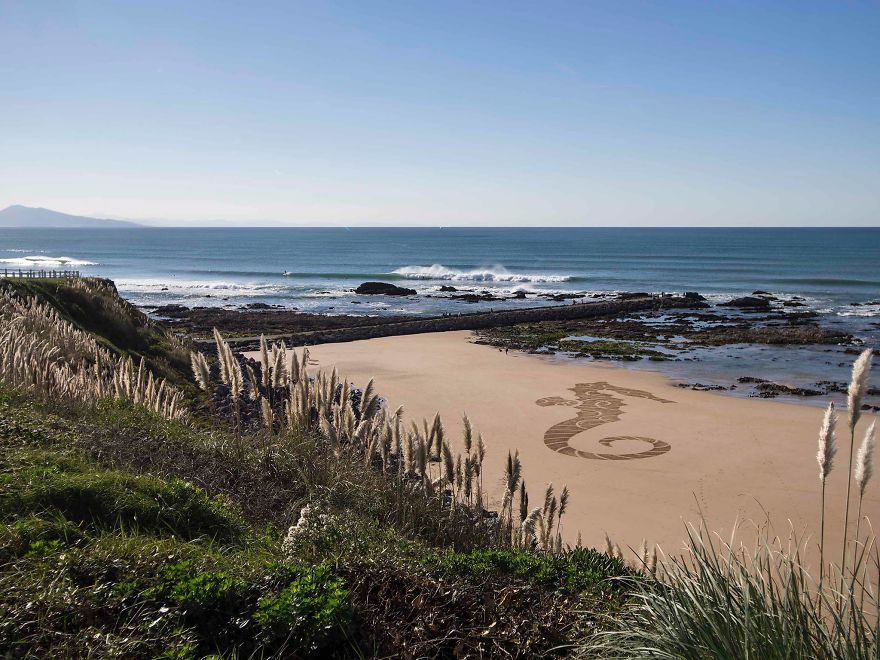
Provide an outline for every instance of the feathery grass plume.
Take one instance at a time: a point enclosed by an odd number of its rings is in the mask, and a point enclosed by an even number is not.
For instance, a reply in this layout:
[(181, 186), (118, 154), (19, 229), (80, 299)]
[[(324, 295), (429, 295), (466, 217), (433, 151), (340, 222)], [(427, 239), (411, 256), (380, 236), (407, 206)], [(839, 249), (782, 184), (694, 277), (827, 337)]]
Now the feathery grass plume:
[(605, 541), (605, 553), (609, 556), (614, 556), (614, 545), (606, 531), (604, 535)]
[(464, 430), (463, 434), (464, 446), (466, 454), (470, 455), (472, 450), (473, 436), (472, 427), (468, 417), (465, 413), (462, 418)]
[(482, 463), (484, 461), (486, 450), (484, 441), (481, 433), (478, 433), (477, 440), (477, 449), (476, 453), (479, 463)]
[(832, 401), (827, 407), (819, 433), (817, 459), (819, 467), (819, 476), (821, 484), (820, 533), (820, 565), (819, 588), (821, 590), (824, 580), (825, 507), (826, 480), (833, 467), (833, 460), (836, 453), (835, 431), (837, 419), (834, 409), (834, 405)]
[(852, 371), (852, 378), (847, 393), (849, 413), (849, 420), (850, 430), (854, 429), (861, 415), (861, 408), (867, 388), (871, 367), (873, 349), (866, 349), (859, 356), (854, 363)]
[(264, 334), (260, 334), (259, 349), (262, 385), (264, 390), (267, 391), (269, 387), (270, 373), (269, 374), (270, 364), (267, 341)]
[(292, 350), (291, 361), (290, 384), (291, 387), (296, 385), (300, 381), (301, 375), (301, 371), (299, 359), (297, 354), (295, 350)]
[[(191, 364), (194, 377), (199, 388), (207, 392), (210, 387), (210, 370), (204, 355), (198, 351), (193, 351), (191, 354)], [(100, 362), (96, 362), (97, 367)]]
[(473, 484), (474, 478), (473, 463), (470, 456), (466, 456), (464, 462), (464, 495), (466, 502), (470, 505), (472, 501), (473, 491)]
[(259, 400), (260, 396), (256, 375), (253, 368), (249, 363), (246, 367), (247, 374), (248, 388), (250, 394), (250, 398), (255, 401)]
[(837, 419), (834, 409), (834, 404), (832, 401), (827, 407), (819, 433), (817, 460), (819, 467), (819, 475), (820, 481), (824, 484), (833, 467), (833, 461), (837, 450), (835, 440), (835, 430)]
[(521, 477), (522, 465), (518, 453), (516, 449), (512, 455), (509, 450), (505, 470), (506, 491), (512, 494), (516, 491)]
[(260, 398), (261, 411), (261, 415), (264, 426), (271, 432), (274, 424), (274, 414), (267, 398)]
[(220, 370), (220, 378), (222, 383), (229, 385), (230, 381), (230, 377), (229, 366), (227, 358), (227, 346), (216, 326), (213, 330), (213, 334), (217, 350), (218, 359)]
[[(861, 407), (867, 387), (871, 367), (872, 349), (867, 349), (859, 355), (854, 364), (852, 371), (852, 377), (848, 390), (849, 425), (851, 438), (849, 457), (848, 473), (852, 475), (855, 441), (855, 427), (861, 415)], [(848, 478), (847, 483), (842, 550), (842, 556), (840, 569), (842, 579), (845, 574), (846, 560), (846, 549), (847, 543), (852, 481)]]
[(433, 455), (433, 451), (434, 435), (429, 427), (427, 419), (422, 418), (422, 427), (419, 433), (424, 440), (426, 445), (427, 455), (430, 460)]
[(391, 424), (393, 451), (397, 461), (400, 462), (404, 461), (403, 441), (401, 428), (403, 411), (403, 406), (399, 406), (392, 415)]
[(538, 541), (538, 532), (539, 522), (542, 517), (542, 512), (540, 507), (534, 507), (524, 518), (520, 530), (520, 541), (521, 547), (525, 548), (534, 541)]
[(650, 556), (649, 554), (646, 568), (648, 573), (652, 576), (656, 577), (658, 555), (656, 543), (651, 548)]
[(554, 500), (554, 490), (552, 482), (548, 484), (548, 485), (545, 491), (545, 495), (543, 507), (543, 512), (546, 516), (549, 512), (551, 508), (552, 504)]
[(519, 495), (519, 503), (520, 521), (523, 522), (528, 514), (528, 509), (529, 499), (525, 480), (522, 480), (520, 484)]
[(445, 431), (438, 411), (435, 415), (432, 426), (432, 432), (436, 454), (434, 458), (439, 459), (441, 458), (441, 454), (446, 443), (445, 438)]
[(374, 391), (374, 380), (370, 379), (363, 391), (361, 399), (360, 410), (362, 419), (370, 419), (377, 413), (381, 406), (380, 397)]
[(418, 471), (424, 484), (426, 477), (428, 458), (428, 453), (425, 439), (420, 436), (417, 447), (416, 460)]
[(865, 489), (873, 474), (873, 453), (875, 445), (875, 422), (872, 422), (866, 431), (864, 439), (857, 456), (854, 477), (856, 483), (859, 489), (859, 496), (863, 496)]
[(861, 515), (864, 493), (873, 473), (873, 454), (876, 440), (875, 427), (875, 422), (872, 422), (866, 431), (863, 442), (859, 449), (857, 457), (854, 478), (859, 490), (859, 500), (857, 512), (857, 522), (855, 539), (856, 543), (856, 548), (854, 548), (854, 566), (857, 559), (857, 555), (860, 531)]
[(416, 463), (414, 437), (412, 433), (407, 433), (406, 438), (404, 458), (405, 473), (408, 475), (416, 473)]
[(566, 513), (570, 496), (570, 491), (565, 483), (560, 497), (559, 504), (559, 519), (561, 519), (565, 513)]
[(448, 444), (444, 442), (442, 446), (442, 452), (444, 475), (443, 474), (445, 482), (453, 485), (455, 476), (454, 461), (452, 453)]
[(274, 352), (275, 357), (272, 372), (271, 384), (274, 389), (278, 389), (284, 387), (286, 383), (286, 351), (283, 346), (283, 344), (279, 344)]

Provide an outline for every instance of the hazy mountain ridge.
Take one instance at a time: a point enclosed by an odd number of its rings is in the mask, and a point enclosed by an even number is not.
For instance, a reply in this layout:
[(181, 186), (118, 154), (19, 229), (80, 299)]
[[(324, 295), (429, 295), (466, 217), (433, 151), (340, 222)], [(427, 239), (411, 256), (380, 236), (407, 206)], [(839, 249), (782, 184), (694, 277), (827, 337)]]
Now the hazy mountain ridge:
[(9, 228), (107, 228), (111, 227), (124, 228), (136, 227), (141, 225), (128, 221), (94, 218), (69, 214), (43, 208), (30, 207), (19, 205), (12, 205), (0, 211), (0, 227)]

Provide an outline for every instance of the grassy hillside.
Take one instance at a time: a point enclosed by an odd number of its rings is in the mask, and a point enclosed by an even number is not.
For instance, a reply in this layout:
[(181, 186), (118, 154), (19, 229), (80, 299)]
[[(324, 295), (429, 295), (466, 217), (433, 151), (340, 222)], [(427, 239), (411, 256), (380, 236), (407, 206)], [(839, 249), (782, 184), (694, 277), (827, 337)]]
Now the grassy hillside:
[(320, 432), (293, 429), (272, 441), (259, 429), (235, 430), (195, 393), (178, 343), (134, 310), (115, 302), (108, 286), (96, 295), (61, 282), (15, 282), (15, 294), (37, 296), (115, 352), (145, 357), (158, 371), (190, 392), (194, 416), (186, 422), (172, 421), (129, 401), (108, 399), (64, 406), (36, 399), (20, 389), (0, 388), (0, 653), (46, 657), (140, 657), (269, 656), (304, 657), (557, 656), (589, 625), (626, 602), (625, 590), (616, 577), (633, 574), (621, 561), (590, 549), (573, 549), (554, 555), (514, 549), (443, 528), (447, 516), (430, 501), (402, 496), (399, 482), (347, 454), (327, 452)]
[[(768, 540), (750, 555), (694, 534), (689, 556), (656, 563), (646, 547), (635, 567), (625, 565), (610, 541), (606, 552), (563, 544), (559, 529), (569, 494), (548, 488), (530, 504), (523, 464), (512, 454), (496, 475), (485, 461), (483, 439), (465, 423), (464, 454), (453, 456), (440, 418), (406, 429), (368, 383), (357, 389), (334, 374), (306, 374), (307, 356), (262, 343), (260, 361), (244, 361), (217, 335), (216, 355), (190, 354), (190, 345), (118, 298), (112, 284), (102, 280), (52, 281), (0, 281), (0, 614), (0, 654), (9, 657), (233, 658), (244, 657), (438, 657), (877, 658), (880, 620), (873, 581), (880, 566), (873, 534), (856, 540), (846, 582), (818, 583), (790, 553)], [(830, 409), (820, 435), (824, 480), (832, 468), (835, 414)], [(858, 405), (872, 357), (866, 350), (857, 362), (851, 399)], [(497, 510), (490, 509), (482, 483), (501, 478), (505, 494)], [(869, 453), (860, 452), (857, 488), (864, 493)]]

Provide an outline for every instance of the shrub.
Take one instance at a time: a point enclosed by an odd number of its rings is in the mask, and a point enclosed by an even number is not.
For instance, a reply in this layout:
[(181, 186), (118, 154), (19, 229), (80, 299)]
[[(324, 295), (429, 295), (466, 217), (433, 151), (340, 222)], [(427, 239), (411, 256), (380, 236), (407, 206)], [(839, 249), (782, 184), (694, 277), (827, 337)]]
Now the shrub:
[(285, 646), (300, 652), (314, 652), (329, 644), (336, 635), (343, 635), (349, 619), (348, 592), (344, 588), (342, 580), (334, 576), (326, 563), (305, 570), (277, 595), (260, 598), (253, 620), (262, 628), (264, 638), (268, 644)]
[(534, 584), (554, 589), (560, 588), (577, 592), (613, 586), (617, 577), (634, 577), (634, 572), (627, 568), (623, 561), (592, 549), (579, 547), (556, 555), (545, 553), (510, 550), (482, 550), (465, 553), (451, 553), (429, 562), (439, 571), (448, 575), (486, 576), (496, 574), (514, 575)]

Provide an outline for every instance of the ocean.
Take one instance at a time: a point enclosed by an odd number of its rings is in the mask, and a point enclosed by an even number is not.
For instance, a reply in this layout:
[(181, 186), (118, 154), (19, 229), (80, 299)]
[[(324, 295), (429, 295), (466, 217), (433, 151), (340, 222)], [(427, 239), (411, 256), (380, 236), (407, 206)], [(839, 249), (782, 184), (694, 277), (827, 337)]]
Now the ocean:
[[(844, 328), (870, 345), (880, 346), (880, 228), (769, 228), (765, 229), (609, 228), (142, 228), (124, 229), (0, 229), (0, 268), (77, 268), (85, 274), (112, 278), (123, 296), (138, 305), (150, 308), (167, 304), (237, 307), (249, 303), (265, 303), (312, 312), (369, 315), (409, 314), (426, 315), (560, 303), (538, 295), (575, 292), (598, 293), (629, 291), (668, 292), (698, 291), (715, 303), (763, 289), (786, 301), (797, 297), (825, 323)], [(827, 367), (804, 369), (802, 349), (742, 346), (739, 358), (748, 361), (750, 370), (786, 376), (790, 382), (845, 378), (844, 360), (826, 359)], [(713, 382), (733, 378), (725, 351), (716, 350), (691, 364), (648, 365), (681, 377), (694, 376)], [(417, 296), (399, 298), (355, 295), (352, 290), (368, 279), (390, 282), (418, 290)], [(471, 304), (449, 298), (441, 286), (505, 296), (524, 291), (526, 298)]]

